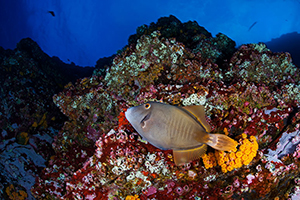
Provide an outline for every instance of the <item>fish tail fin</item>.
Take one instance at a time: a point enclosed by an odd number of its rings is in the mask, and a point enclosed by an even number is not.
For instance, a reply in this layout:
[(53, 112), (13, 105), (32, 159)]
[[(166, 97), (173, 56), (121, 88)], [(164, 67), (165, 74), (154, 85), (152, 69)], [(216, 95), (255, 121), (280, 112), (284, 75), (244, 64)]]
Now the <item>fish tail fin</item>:
[(227, 136), (223, 134), (209, 134), (208, 141), (206, 142), (205, 143), (215, 149), (222, 151), (231, 151), (235, 152), (237, 150), (236, 147), (238, 143), (238, 142)]
[(191, 161), (199, 158), (206, 152), (207, 146), (206, 144), (202, 144), (202, 145), (196, 148), (184, 150), (177, 150), (173, 149), (173, 153), (174, 161), (176, 165), (181, 165), (187, 163), (189, 163)]

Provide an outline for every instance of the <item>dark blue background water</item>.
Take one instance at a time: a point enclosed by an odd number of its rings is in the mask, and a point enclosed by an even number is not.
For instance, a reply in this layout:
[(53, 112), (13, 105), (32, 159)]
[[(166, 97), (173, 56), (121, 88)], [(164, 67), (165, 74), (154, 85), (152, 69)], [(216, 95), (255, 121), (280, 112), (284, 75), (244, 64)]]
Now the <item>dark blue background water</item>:
[(158, 0), (144, 1), (137, 0), (125, 1), (117, 0), (111, 1), (81, 0), (45, 0), (41, 1), (33, 0), (12, 0), (8, 1), (0, 0), (0, 46), (13, 49), (18, 41), (25, 37), (30, 37), (38, 43), (45, 52), (51, 56), (57, 56), (65, 62), (72, 62), (82, 66), (94, 66), (99, 58), (113, 54), (127, 44), (127, 40), (130, 35), (135, 33), (137, 27), (152, 22), (156, 22), (158, 18), (172, 14), (182, 21), (195, 20), (214, 35), (221, 32), (233, 39), (239, 45), (244, 43), (267, 42), (280, 37), (284, 34), (291, 34), (286, 35), (290, 43), (284, 42), (285, 46), (281, 47), (281, 40), (268, 45), (278, 51), (290, 51), (295, 59), (300, 41), (299, 37), (300, 27), (300, 0), (246, 0), (242, 1), (234, 0), (221, 0), (217, 1), (209, 0), (202, 1), (196, 0), (192, 1), (172, 0), (162, 1)]

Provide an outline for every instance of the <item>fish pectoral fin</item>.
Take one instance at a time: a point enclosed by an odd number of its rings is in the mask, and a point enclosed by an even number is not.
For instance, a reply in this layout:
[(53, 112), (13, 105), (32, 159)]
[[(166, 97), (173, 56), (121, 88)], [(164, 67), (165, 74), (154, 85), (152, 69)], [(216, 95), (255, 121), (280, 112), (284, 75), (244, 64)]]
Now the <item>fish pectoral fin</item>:
[(176, 165), (180, 165), (184, 164), (201, 157), (206, 151), (207, 147), (207, 145), (206, 144), (202, 144), (202, 145), (196, 148), (183, 150), (179, 150), (173, 149), (173, 153), (174, 161)]
[(193, 116), (197, 118), (197, 119), (205, 129), (207, 133), (208, 132), (211, 132), (211, 128), (208, 122), (206, 121), (205, 112), (204, 106), (200, 105), (192, 105), (194, 106), (189, 106), (181, 107), (184, 109), (193, 115)]
[(215, 149), (222, 151), (231, 151), (235, 152), (237, 150), (236, 147), (238, 143), (238, 142), (227, 136), (223, 134), (209, 134), (209, 138), (208, 139), (205, 143)]

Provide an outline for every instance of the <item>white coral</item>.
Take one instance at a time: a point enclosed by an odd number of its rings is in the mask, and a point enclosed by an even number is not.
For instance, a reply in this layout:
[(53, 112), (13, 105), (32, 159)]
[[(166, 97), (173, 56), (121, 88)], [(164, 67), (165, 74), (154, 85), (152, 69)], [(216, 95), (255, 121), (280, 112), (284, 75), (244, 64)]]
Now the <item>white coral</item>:
[(183, 101), (183, 105), (185, 106), (194, 105), (204, 105), (206, 102), (206, 96), (198, 96), (197, 94), (194, 94), (190, 95), (187, 99), (186, 97)]

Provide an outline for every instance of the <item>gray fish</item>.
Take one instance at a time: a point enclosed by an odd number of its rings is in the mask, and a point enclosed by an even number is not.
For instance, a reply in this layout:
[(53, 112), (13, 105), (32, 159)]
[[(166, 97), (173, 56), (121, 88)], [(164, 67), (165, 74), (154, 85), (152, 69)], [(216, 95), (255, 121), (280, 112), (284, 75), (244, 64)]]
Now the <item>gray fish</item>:
[(158, 148), (163, 150), (172, 149), (173, 153), (174, 161), (176, 165), (187, 163), (202, 156), (206, 151), (208, 145), (218, 150), (227, 151), (236, 151), (237, 142), (224, 134), (210, 134), (211, 128), (205, 118), (205, 114), (204, 107), (200, 105), (198, 106), (193, 106), (179, 107), (157, 102), (149, 102), (138, 106), (129, 108), (125, 113), (126, 118), (140, 135), (147, 141)]

